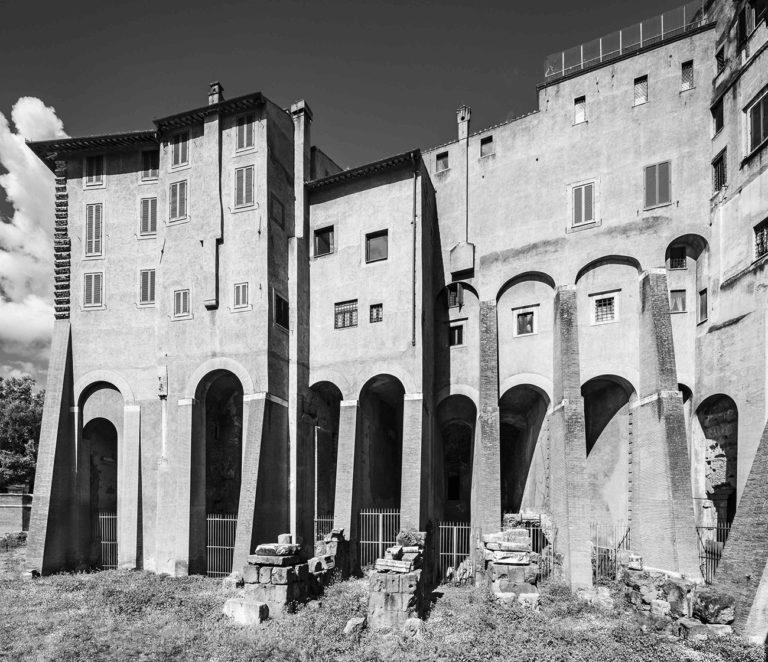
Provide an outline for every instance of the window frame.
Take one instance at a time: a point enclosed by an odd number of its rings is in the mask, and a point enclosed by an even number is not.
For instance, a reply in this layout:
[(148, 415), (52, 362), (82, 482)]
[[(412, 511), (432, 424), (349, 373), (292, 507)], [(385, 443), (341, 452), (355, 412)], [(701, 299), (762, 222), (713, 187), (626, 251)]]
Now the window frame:
[[(447, 309), (461, 309), (464, 305), (464, 284), (460, 282), (456, 282), (455, 283), (451, 283), (446, 287)], [(455, 292), (455, 302), (453, 302), (454, 296)]]
[[(380, 303), (370, 304), (369, 309), (369, 324), (379, 323), (383, 322), (383, 302), (378, 302)], [(380, 311), (380, 313), (377, 319), (374, 319), (374, 312), (375, 308)]]
[[(674, 289), (669, 289), (669, 304), (670, 314), (684, 314), (689, 312), (687, 306), (687, 288), (678, 288)], [(679, 294), (682, 293), (682, 298), (683, 306), (682, 310), (672, 310), (672, 302), (674, 294)]]
[(725, 51), (725, 46), (721, 46), (715, 53), (716, 65), (716, 76), (719, 76), (727, 67), (727, 59)]
[[(753, 232), (752, 243), (754, 259), (755, 262), (768, 256), (768, 217), (760, 222), (753, 226)], [(761, 243), (764, 247), (762, 254), (759, 250)], [(760, 237), (762, 234), (764, 238), (760, 242)]]
[[(728, 180), (727, 165), (727, 147), (721, 150), (711, 163), (712, 169), (712, 177), (713, 193), (716, 194), (727, 189)], [(722, 176), (718, 171), (718, 166), (722, 166)]]
[[(650, 210), (670, 205), (673, 203), (672, 188), (672, 161), (670, 159), (648, 165), (643, 167), (643, 188), (644, 196), (643, 205), (643, 210)], [(669, 200), (663, 202), (659, 201), (659, 167), (665, 164), (668, 166), (668, 182)], [(656, 168), (655, 182), (656, 192), (656, 200), (654, 204), (647, 205), (648, 201), (647, 180), (648, 182), (647, 172), (649, 168)]]
[[(597, 206), (597, 179), (584, 180), (570, 185), (570, 228), (581, 228), (596, 224), (598, 219)], [(580, 189), (582, 190), (580, 210), (583, 218), (586, 207), (586, 199), (584, 192), (589, 187), (591, 187), (592, 207), (592, 219), (583, 221), (576, 223), (576, 191)]]
[[(365, 233), (365, 264), (372, 264), (387, 261), (389, 257), (389, 237), (388, 228), (387, 228), (376, 231)], [(372, 259), (370, 257), (369, 244), (370, 240), (379, 238), (382, 237), (386, 237), (387, 246), (386, 249), (386, 256)]]
[[(450, 349), (466, 347), (466, 341), (464, 332), (465, 326), (465, 320), (449, 321), (448, 328), (448, 345)], [(454, 337), (454, 330), (458, 330), (458, 335), (460, 338), (460, 342), (454, 343), (452, 342)]]
[[(157, 302), (157, 289), (156, 268), (152, 267), (153, 268), (140, 268), (138, 272), (138, 288), (137, 305), (140, 307), (155, 307)], [(143, 291), (142, 286), (142, 275), (145, 273), (151, 273), (152, 275), (151, 289), (152, 297), (146, 301), (142, 300), (142, 295)]]
[[(290, 330), (290, 305), (287, 297), (282, 296), (274, 287), (272, 290), (272, 319), (273, 325), (287, 332)], [(279, 308), (283, 308), (283, 302), (284, 304), (286, 320), (284, 325), (280, 320), (278, 315)], [(282, 304), (278, 308), (278, 301)]]
[[(235, 167), (233, 179), (233, 207), (237, 210), (251, 208), (255, 206), (255, 189), (256, 185), (255, 178), (255, 164), (242, 165), (244, 166)], [(241, 172), (247, 173), (248, 169), (251, 171), (250, 202), (247, 199), (247, 174), (243, 174), (243, 185), (244, 201), (238, 204), (238, 173)]]
[[(644, 105), (648, 103), (650, 99), (650, 93), (649, 78), (648, 73), (637, 77), (635, 77), (633, 84), (633, 102), (632, 106), (635, 107)], [(643, 101), (638, 101), (637, 92), (637, 86), (644, 84), (645, 86), (645, 97)]]
[[(747, 158), (760, 151), (768, 144), (768, 86), (765, 86), (746, 106), (744, 110), (745, 114), (746, 128), (746, 150)], [(753, 125), (751, 113), (754, 109), (763, 107), (761, 121), (762, 139), (753, 146)]]
[[(82, 180), (84, 189), (102, 189), (106, 187), (106, 181), (107, 177), (106, 172), (106, 155), (102, 153), (103, 154), (92, 154), (83, 157), (83, 175)], [(90, 159), (100, 159), (101, 163), (101, 178), (97, 181), (88, 182), (88, 163)]]
[[(183, 130), (175, 133), (170, 137), (169, 144), (171, 150), (170, 169), (175, 170), (181, 169), (190, 166), (190, 134), (188, 130)], [(184, 150), (186, 158), (184, 161), (175, 162), (176, 152), (175, 148), (177, 143), (186, 145)]]
[[(712, 105), (711, 109), (713, 132), (713, 138), (719, 135), (724, 127), (724, 96), (722, 96), (716, 103)], [(718, 124), (718, 119), (719, 121), (719, 127)]]
[[(168, 210), (168, 223), (171, 224), (181, 223), (189, 219), (189, 185), (187, 179), (182, 179), (169, 183)], [(172, 193), (173, 187), (181, 185), (182, 183), (184, 184), (185, 194), (185, 207), (183, 215), (171, 216), (172, 201)], [(178, 199), (177, 201), (177, 212), (178, 210)]]
[[(708, 288), (699, 289), (697, 295), (697, 324), (702, 324), (708, 321)], [(702, 317), (702, 294), (705, 303), (704, 308), (704, 313)]]
[[(248, 281), (234, 283), (232, 293), (232, 310), (245, 310), (251, 308), (250, 297), (250, 290)], [(237, 302), (239, 290), (241, 294), (240, 303)], [(243, 299), (242, 293), (244, 293), (244, 297)]]
[[(104, 270), (92, 270), (83, 272), (83, 278), (82, 283), (83, 287), (82, 292), (81, 308), (84, 310), (94, 310), (105, 309), (105, 302), (106, 298), (105, 293), (105, 274)], [(100, 290), (101, 298), (98, 303), (87, 303), (87, 284), (88, 276), (100, 276), (101, 288)]]
[[(85, 217), (83, 243), (84, 259), (99, 259), (105, 257), (105, 234), (104, 230), (105, 224), (104, 203), (100, 202), (86, 203), (85, 208), (86, 208)], [(90, 208), (99, 209), (100, 219), (100, 231), (98, 239), (99, 248), (98, 252), (94, 251), (92, 252), (88, 250), (89, 240), (89, 220), (88, 216)]]
[[(313, 255), (315, 258), (324, 257), (333, 254), (336, 250), (335, 229), (335, 225), (333, 225), (318, 227), (313, 230)], [(326, 230), (330, 230), (330, 237), (331, 239), (328, 252), (318, 253), (317, 249), (318, 245), (317, 240), (318, 234)]]
[[(616, 323), (620, 322), (620, 289), (593, 293), (589, 294), (590, 306), (590, 322), (592, 326), (599, 326)], [(613, 299), (613, 317), (608, 320), (597, 320), (597, 301), (608, 299)]]
[[(338, 302), (334, 302), (334, 330), (339, 330), (352, 328), (356, 328), (359, 324), (359, 299), (352, 299)], [(339, 315), (345, 315), (348, 314), (354, 313), (354, 323), (339, 325)], [(343, 306), (349, 306), (349, 309), (341, 310), (338, 309)]]
[[(256, 149), (255, 133), (256, 121), (256, 115), (252, 112), (248, 112), (239, 115), (236, 117), (234, 126), (235, 130), (235, 153), (239, 154), (241, 153), (253, 151)], [(239, 140), (240, 136), (239, 132), (241, 119), (243, 121), (243, 125), (249, 127), (248, 134), (243, 133), (246, 137), (244, 146), (239, 146)], [(251, 143), (249, 146), (247, 138), (250, 137)]]
[[(513, 318), (513, 338), (523, 338), (538, 335), (539, 333), (539, 314), (540, 304), (533, 304), (526, 306), (512, 308)], [(520, 315), (524, 315), (527, 314), (532, 314), (532, 331), (527, 333), (520, 333), (518, 326), (518, 319)]]
[[(157, 236), (158, 216), (158, 196), (152, 196), (140, 197), (139, 202), (139, 223), (138, 234), (139, 238), (151, 238)], [(148, 231), (146, 232), (142, 231), (144, 201), (151, 201), (154, 200), (155, 215), (154, 222), (154, 231)]]
[[(495, 148), (494, 137), (492, 134), (480, 138), (480, 158), (484, 158), (495, 155)], [(485, 151), (484, 148), (488, 148), (490, 145), (490, 151)]]
[[(160, 162), (160, 150), (159, 149), (147, 149), (141, 150), (141, 159), (140, 182), (143, 183), (154, 183), (159, 180)], [(145, 176), (146, 173), (144, 160), (146, 155), (154, 153), (157, 154), (157, 165), (156, 174), (153, 176)]]
[[(587, 121), (587, 116), (586, 95), (582, 95), (574, 98), (574, 107), (573, 124), (574, 126), (588, 122)], [(578, 110), (581, 109), (581, 119), (579, 119)]]
[[(185, 320), (193, 318), (192, 312), (191, 289), (189, 288), (173, 289), (171, 294), (172, 302), (171, 307), (173, 320)], [(181, 293), (183, 301), (183, 295), (186, 294), (187, 312), (177, 312), (176, 305), (176, 295)]]
[[(449, 151), (446, 151), (435, 153), (435, 173), (445, 172), (450, 169)], [(440, 167), (441, 161), (444, 158), (445, 167)]]
[[(688, 261), (687, 247), (684, 245), (674, 245), (670, 247), (669, 270), (678, 270), (680, 271), (688, 269), (687, 259)], [(673, 257), (672, 252), (675, 249), (682, 249), (683, 252), (684, 266), (673, 266), (675, 258)]]
[[(689, 91), (695, 89), (695, 73), (694, 60), (690, 59), (681, 63), (681, 81), (680, 92)], [(686, 68), (688, 65), (690, 69), (690, 85), (686, 88), (686, 78), (685, 80)]]

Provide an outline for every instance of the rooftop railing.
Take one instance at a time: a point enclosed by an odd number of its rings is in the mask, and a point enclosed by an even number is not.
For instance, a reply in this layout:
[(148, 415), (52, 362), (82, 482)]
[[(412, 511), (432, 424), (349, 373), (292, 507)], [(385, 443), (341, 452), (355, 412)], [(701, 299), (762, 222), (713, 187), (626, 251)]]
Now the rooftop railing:
[(707, 18), (704, 6), (704, 0), (695, 0), (678, 7), (602, 37), (553, 54), (546, 58), (545, 67), (544, 82), (549, 83), (577, 72), (615, 60), (649, 46), (675, 38), (706, 24)]

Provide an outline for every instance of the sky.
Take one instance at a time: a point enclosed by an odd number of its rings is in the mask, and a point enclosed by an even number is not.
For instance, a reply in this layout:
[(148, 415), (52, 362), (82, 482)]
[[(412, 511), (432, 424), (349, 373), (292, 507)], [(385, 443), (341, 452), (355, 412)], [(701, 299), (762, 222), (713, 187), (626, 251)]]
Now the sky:
[(52, 265), (53, 177), (24, 145), (24, 141), (149, 129), (154, 119), (206, 104), (209, 82), (220, 81), (228, 98), (258, 90), (282, 107), (304, 98), (313, 110), (312, 140), (343, 167), (351, 167), (417, 147), (427, 148), (456, 138), (456, 108), (463, 103), (472, 106), (472, 131), (536, 110), (536, 84), (543, 79), (544, 60), (549, 54), (592, 39), (677, 6), (681, 1), (550, 0), (542, 3), (511, 0), (219, 0), (215, 2), (160, 0), (127, 2), (0, 0), (0, 377), (30, 374), (44, 385), (52, 323)]

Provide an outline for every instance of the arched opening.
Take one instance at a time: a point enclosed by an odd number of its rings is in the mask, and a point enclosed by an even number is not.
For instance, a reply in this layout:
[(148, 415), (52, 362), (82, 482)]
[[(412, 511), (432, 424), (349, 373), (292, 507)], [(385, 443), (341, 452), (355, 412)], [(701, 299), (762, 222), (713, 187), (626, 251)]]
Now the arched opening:
[(703, 443), (704, 481), (706, 496), (716, 509), (718, 525), (730, 525), (735, 515), (737, 502), (737, 462), (738, 440), (738, 411), (735, 403), (728, 395), (718, 394), (706, 399), (697, 409), (697, 418), (703, 434)]
[(239, 503), (242, 467), (243, 405), (243, 388), (237, 377), (228, 371), (218, 369), (203, 378), (197, 388), (193, 416), (191, 471), (190, 545), (189, 572), (217, 576), (228, 574), (231, 570), (231, 553), (221, 551), (233, 547)]
[(543, 476), (538, 473), (530, 476), (532, 463), (549, 405), (549, 397), (539, 388), (529, 384), (513, 386), (503, 394), (500, 400), (500, 464), (501, 496), (502, 513), (519, 513), (528, 493), (537, 491), (542, 486), (537, 484)]
[(88, 456), (89, 494), (91, 533), (91, 543), (93, 547), (92, 560), (102, 568), (117, 568), (117, 513), (118, 491), (118, 434), (114, 424), (105, 418), (93, 418), (83, 428), (83, 443), (87, 449)]
[(437, 495), (438, 503), (442, 503), (443, 519), (458, 522), (470, 522), (471, 509), (472, 463), (477, 412), (475, 405), (470, 398), (464, 395), (454, 394), (444, 399), (439, 405), (437, 411), (437, 421), (440, 443), (442, 451), (438, 460), (442, 462), (441, 471), (438, 471), (438, 488)]
[(402, 453), (403, 399), (405, 391), (400, 381), (391, 375), (378, 375), (367, 382), (360, 393), (357, 438), (360, 442), (360, 453), (359, 457), (361, 466), (360, 501), (361, 508), (400, 508)]

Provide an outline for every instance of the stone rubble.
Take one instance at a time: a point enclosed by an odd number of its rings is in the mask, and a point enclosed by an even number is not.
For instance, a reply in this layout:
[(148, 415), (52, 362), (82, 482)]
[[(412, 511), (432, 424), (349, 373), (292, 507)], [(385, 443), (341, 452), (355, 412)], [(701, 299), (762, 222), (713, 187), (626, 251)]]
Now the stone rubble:
[(498, 599), (506, 601), (517, 601), (527, 606), (537, 607), (539, 597), (538, 583), (539, 575), (539, 565), (534, 563), (530, 530), (516, 525), (521, 522), (510, 518), (520, 516), (505, 516), (504, 524), (509, 527), (502, 531), (483, 535), (481, 550), (486, 580), (490, 582), (491, 591)]

